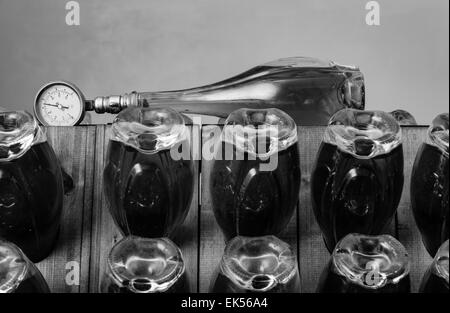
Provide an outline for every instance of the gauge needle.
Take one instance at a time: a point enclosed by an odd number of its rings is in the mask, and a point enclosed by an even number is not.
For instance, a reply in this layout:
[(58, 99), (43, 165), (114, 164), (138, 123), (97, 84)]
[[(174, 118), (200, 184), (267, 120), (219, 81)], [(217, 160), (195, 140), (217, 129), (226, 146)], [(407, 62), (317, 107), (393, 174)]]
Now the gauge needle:
[(57, 103), (58, 104), (55, 104), (43, 103), (43, 105), (55, 107), (57, 107), (61, 109), (69, 109), (69, 107), (68, 106), (64, 106)]
[(43, 105), (55, 107), (57, 107), (59, 106), (55, 104), (43, 103)]

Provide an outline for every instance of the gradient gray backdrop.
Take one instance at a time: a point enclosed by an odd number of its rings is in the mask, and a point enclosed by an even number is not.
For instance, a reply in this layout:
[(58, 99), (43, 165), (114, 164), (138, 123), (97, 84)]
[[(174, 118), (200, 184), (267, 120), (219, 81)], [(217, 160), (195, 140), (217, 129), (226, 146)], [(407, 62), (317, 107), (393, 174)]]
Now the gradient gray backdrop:
[[(79, 0), (81, 7), (81, 26), (69, 26), (65, 24), (65, 0), (0, 0), (0, 107), (31, 110), (35, 93), (41, 85), (51, 80), (64, 79), (76, 83), (88, 97), (121, 93), (134, 90), (143, 91), (186, 88), (214, 82), (241, 72), (257, 64), (287, 56), (311, 56), (335, 60), (341, 63), (358, 64), (365, 75), (367, 87), (367, 108), (389, 110), (400, 108), (410, 111), (421, 124), (428, 124), (437, 113), (448, 112), (449, 96), (449, 0), (379, 0), (381, 7), (381, 26), (366, 26), (365, 21), (365, 0), (116, 0)], [(101, 116), (93, 121), (102, 122), (110, 119)]]

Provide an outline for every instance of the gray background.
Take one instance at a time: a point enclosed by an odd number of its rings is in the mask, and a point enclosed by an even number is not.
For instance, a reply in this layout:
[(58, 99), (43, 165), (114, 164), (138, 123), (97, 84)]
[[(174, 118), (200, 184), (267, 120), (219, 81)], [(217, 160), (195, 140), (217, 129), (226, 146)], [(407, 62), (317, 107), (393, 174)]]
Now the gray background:
[[(132, 90), (145, 91), (187, 88), (210, 83), (232, 76), (258, 64), (285, 56), (312, 56), (360, 66), (366, 78), (367, 90), (367, 108), (391, 111), (400, 108), (410, 111), (421, 124), (428, 124), (437, 113), (448, 112), (449, 94), (449, 0), (381, 0), (381, 26), (367, 26), (365, 22), (367, 0), (116, 0), (79, 0), (81, 8), (81, 26), (66, 26), (65, 0), (0, 0), (0, 107), (31, 110), (35, 94), (43, 83), (61, 78), (76, 83), (89, 99), (101, 95), (118, 94)], [(109, 121), (110, 116), (96, 116), (94, 122)]]

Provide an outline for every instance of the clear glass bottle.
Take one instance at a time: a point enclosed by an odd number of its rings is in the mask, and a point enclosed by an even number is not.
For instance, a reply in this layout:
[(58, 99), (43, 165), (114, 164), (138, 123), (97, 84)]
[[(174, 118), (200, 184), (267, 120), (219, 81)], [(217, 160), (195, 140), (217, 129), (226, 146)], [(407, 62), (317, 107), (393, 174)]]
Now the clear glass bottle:
[(340, 65), (330, 61), (323, 61), (312, 58), (302, 57), (282, 59), (258, 66), (232, 78), (207, 86), (183, 90), (160, 92), (135, 92), (118, 96), (98, 97), (88, 105), (88, 110), (94, 110), (98, 113), (108, 112), (117, 113), (126, 107), (135, 106), (147, 107), (167, 105), (180, 112), (210, 115), (226, 118), (230, 113), (238, 109), (245, 108), (259, 109), (264, 108), (277, 108), (289, 113), (298, 125), (325, 125), (333, 114), (343, 108), (349, 108), (364, 109), (365, 103), (364, 77), (357, 67)]
[(189, 210), (193, 194), (194, 178), (194, 168), (190, 145), (190, 133), (184, 122), (183, 117), (177, 112), (169, 108), (136, 108), (126, 109), (116, 117), (111, 129), (111, 137), (108, 148), (106, 165), (104, 171), (104, 185), (106, 198), (113, 218), (123, 234), (149, 238), (166, 237), (172, 237), (178, 226), (182, 224)]
[(226, 247), (218, 270), (211, 284), (210, 291), (213, 293), (259, 293), (263, 292), (274, 293), (295, 293), (300, 292), (299, 277), (296, 258), (290, 246), (286, 243), (274, 236), (252, 237), (244, 237), (240, 236), (230, 240)]
[(0, 293), (49, 293), (50, 291), (48, 286), (45, 280), (39, 271), (35, 266), (15, 244), (0, 239)]
[(416, 223), (422, 235), (423, 242), (427, 250), (433, 258), (442, 243), (449, 238), (449, 114), (445, 113), (438, 116), (434, 119), (428, 131), (428, 141), (422, 144), (417, 153), (411, 176), (410, 195), (411, 193), (411, 205)]
[(180, 250), (173, 242), (166, 238), (159, 238), (153, 239), (130, 236), (124, 238), (115, 245), (111, 250), (107, 260), (106, 271), (103, 276), (100, 289), (101, 293), (180, 293), (189, 292), (189, 286), (185, 272), (185, 267), (182, 254)]
[(320, 279), (317, 291), (319, 293), (410, 293), (410, 278), (409, 276), (410, 264), (408, 254), (402, 244), (390, 235), (370, 236), (355, 234), (349, 234), (340, 241), (335, 248), (332, 254), (331, 260), (325, 269)]
[(449, 240), (448, 240), (442, 244), (435, 257), (431, 265), (423, 277), (419, 292), (424, 293), (449, 293)]
[(38, 262), (48, 256), (56, 243), (60, 227), (60, 220), (62, 213), (64, 186), (61, 171), (58, 160), (53, 150), (47, 141), (45, 135), (31, 114), (25, 112), (4, 111), (0, 113), (0, 237), (18, 245), (33, 262)]
[(362, 111), (351, 109), (344, 109), (334, 115), (330, 121), (318, 153), (316, 163), (312, 174), (311, 185), (312, 202), (316, 219), (323, 233), (327, 248), (331, 252), (339, 240), (349, 233), (360, 233), (370, 235), (378, 235), (389, 224), (395, 213), (401, 197), (404, 179), (403, 166), (404, 161), (400, 127), (396, 120), (389, 114), (381, 111)]

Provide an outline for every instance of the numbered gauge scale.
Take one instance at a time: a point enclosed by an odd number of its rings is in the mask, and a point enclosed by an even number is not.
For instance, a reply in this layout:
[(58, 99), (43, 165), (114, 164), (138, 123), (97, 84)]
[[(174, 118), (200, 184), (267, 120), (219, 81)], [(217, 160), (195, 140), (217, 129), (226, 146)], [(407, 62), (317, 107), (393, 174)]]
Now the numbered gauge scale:
[(70, 83), (62, 81), (57, 81), (44, 85), (37, 94), (34, 105), (34, 111), (35, 115), (42, 125), (50, 126), (71, 126), (78, 125), (83, 120), (86, 109), (86, 101), (81, 91), (74, 85)]

